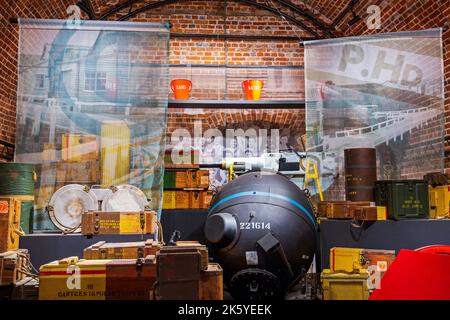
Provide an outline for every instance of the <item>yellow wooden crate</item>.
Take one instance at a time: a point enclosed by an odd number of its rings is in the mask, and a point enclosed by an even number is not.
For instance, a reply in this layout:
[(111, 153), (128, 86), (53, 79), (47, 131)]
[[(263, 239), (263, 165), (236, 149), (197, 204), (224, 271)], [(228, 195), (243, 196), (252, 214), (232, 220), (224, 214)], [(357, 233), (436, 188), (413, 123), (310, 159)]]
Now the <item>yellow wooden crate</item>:
[(0, 252), (4, 252), (12, 250), (15, 250), (19, 248), (19, 238), (23, 233), (20, 227), (21, 209), (21, 201), (15, 197), (2, 196), (0, 199)]
[(338, 271), (347, 272), (351, 273), (363, 269), (362, 252), (363, 249), (359, 248), (347, 248), (335, 247), (330, 249), (330, 269), (333, 271)]
[(429, 187), (429, 194), (430, 218), (435, 219), (449, 218), (450, 204), (450, 192), (449, 190), (450, 186), (445, 185), (447, 186)]
[(358, 273), (347, 273), (333, 272), (329, 269), (325, 269), (321, 274), (321, 280), (323, 292), (323, 300), (368, 300), (369, 296), (368, 282), (369, 276), (369, 272), (366, 270), (362, 270)]
[(39, 300), (105, 300), (106, 280), (106, 265), (111, 260), (79, 260), (78, 257), (70, 257), (62, 260), (52, 262), (41, 266), (39, 280)]
[(173, 191), (165, 190), (163, 193), (163, 204), (162, 208), (165, 209), (176, 209), (176, 195), (175, 191)]

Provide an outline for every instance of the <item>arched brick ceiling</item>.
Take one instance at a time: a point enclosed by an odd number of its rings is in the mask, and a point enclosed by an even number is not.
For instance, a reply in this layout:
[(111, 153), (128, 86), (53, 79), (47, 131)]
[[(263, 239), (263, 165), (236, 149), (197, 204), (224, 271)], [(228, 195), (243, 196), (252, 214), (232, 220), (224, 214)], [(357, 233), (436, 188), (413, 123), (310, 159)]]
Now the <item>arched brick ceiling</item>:
[[(351, 0), (336, 1), (310, 0), (230, 0), (226, 1), (220, 0), (212, 0), (210, 1), (227, 3), (227, 7), (236, 3), (240, 6), (248, 6), (253, 7), (254, 12), (259, 14), (263, 11), (269, 14), (277, 16), (284, 15), (284, 20), (298, 26), (309, 34), (319, 38), (326, 38), (340, 35), (339, 31), (334, 29), (331, 25), (335, 18), (347, 7)], [(107, 19), (112, 20), (127, 19), (127, 15), (131, 14), (136, 10), (140, 13), (144, 13), (145, 6), (150, 6), (148, 11), (152, 11), (158, 13), (160, 9), (159, 4), (162, 3), (167, 13), (168, 9), (177, 12), (189, 10), (186, 2), (192, 2), (192, 7), (195, 11), (195, 2), (202, 2), (194, 0), (181, 0), (177, 1), (163, 0), (149, 0), (145, 1), (141, 0), (80, 0), (78, 3), (86, 9), (91, 6), (96, 19)]]

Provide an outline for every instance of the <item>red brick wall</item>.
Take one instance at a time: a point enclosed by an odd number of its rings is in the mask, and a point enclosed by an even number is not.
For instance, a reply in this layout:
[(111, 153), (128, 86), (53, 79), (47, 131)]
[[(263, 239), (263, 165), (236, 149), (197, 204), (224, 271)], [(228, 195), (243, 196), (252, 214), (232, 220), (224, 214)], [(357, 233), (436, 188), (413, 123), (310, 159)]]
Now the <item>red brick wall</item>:
[(15, 138), (16, 104), (17, 68), (18, 46), (18, 26), (8, 22), (11, 17), (28, 18), (65, 18), (67, 15), (66, 8), (74, 2), (70, 0), (62, 0), (54, 1), (49, 5), (50, 1), (32, 0), (17, 0), (15, 1), (4, 1), (0, 7), (0, 106), (0, 139), (9, 142), (14, 142)]

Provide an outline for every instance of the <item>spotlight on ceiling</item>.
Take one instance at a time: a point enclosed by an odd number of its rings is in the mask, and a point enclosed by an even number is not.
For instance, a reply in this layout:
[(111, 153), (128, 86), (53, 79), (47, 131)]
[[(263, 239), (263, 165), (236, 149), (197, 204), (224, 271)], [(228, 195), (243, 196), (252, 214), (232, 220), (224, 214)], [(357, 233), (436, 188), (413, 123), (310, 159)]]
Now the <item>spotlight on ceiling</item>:
[(351, 9), (352, 15), (352, 19), (348, 22), (348, 26), (350, 27), (357, 23), (357, 22), (361, 20), (361, 17), (355, 13), (353, 8)]

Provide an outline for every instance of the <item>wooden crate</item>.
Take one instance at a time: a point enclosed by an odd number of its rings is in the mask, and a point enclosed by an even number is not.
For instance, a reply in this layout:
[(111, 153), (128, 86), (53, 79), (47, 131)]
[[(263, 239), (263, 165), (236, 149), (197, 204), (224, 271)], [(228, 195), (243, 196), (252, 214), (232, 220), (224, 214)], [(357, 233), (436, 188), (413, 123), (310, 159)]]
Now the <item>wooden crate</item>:
[(209, 263), (207, 270), (203, 270), (201, 273), (201, 287), (200, 300), (223, 300), (223, 271), (220, 265), (215, 263)]
[(129, 259), (112, 260), (106, 264), (106, 275), (105, 296), (106, 300), (153, 300), (153, 286), (156, 280), (156, 261), (155, 256), (148, 256), (146, 260), (140, 259), (137, 260)]
[(15, 250), (19, 248), (19, 237), (21, 233), (20, 225), (21, 211), (21, 202), (17, 199), (13, 197), (1, 197), (0, 200), (0, 252), (4, 252), (12, 250)]
[(170, 250), (178, 252), (189, 252), (197, 250), (201, 255), (201, 270), (205, 270), (208, 268), (209, 258), (208, 249), (205, 245), (201, 245), (199, 242), (195, 241), (177, 241), (175, 246), (167, 246), (163, 248), (164, 252), (169, 252)]
[(31, 277), (26, 277), (16, 283), (13, 289), (11, 300), (38, 300), (39, 296), (39, 280)]
[(188, 191), (177, 190), (175, 193), (176, 209), (186, 209), (190, 208), (190, 191)]
[(209, 208), (210, 205), (212, 201), (214, 196), (213, 191), (205, 191), (204, 194), (202, 207), (200, 208)]
[(334, 247), (330, 249), (330, 271), (335, 272), (357, 273), (363, 270), (370, 272), (369, 289), (374, 289), (380, 282), (385, 273), (395, 259), (395, 250), (381, 250), (371, 249)]
[(361, 202), (339, 201), (322, 201), (324, 202), (319, 202), (318, 207), (318, 213), (319, 217), (331, 219), (354, 219), (354, 212), (355, 208), (365, 206), (371, 206), (372, 202)]
[(190, 175), (190, 187), (195, 188), (209, 189), (209, 170), (198, 170), (196, 171), (192, 171)]
[(164, 247), (156, 254), (157, 264), (157, 277), (156, 298), (160, 300), (198, 300), (201, 296), (201, 255), (198, 250), (192, 251), (166, 251)]
[(157, 226), (157, 215), (155, 211), (135, 212), (113, 212), (91, 211), (82, 213), (81, 229), (81, 233), (88, 236), (106, 234), (150, 234), (155, 233)]
[(205, 192), (196, 190), (197, 191), (190, 191), (190, 196), (189, 207), (193, 209), (196, 209), (203, 208), (204, 200), (204, 196)]
[(15, 284), (27, 276), (23, 271), (29, 272), (30, 268), (30, 258), (27, 249), (17, 249), (19, 250), (8, 251), (0, 254), (0, 286)]
[(148, 256), (144, 259), (99, 260), (80, 260), (76, 257), (71, 257), (57, 261), (41, 266), (39, 278), (39, 300), (123, 300), (127, 299), (138, 300), (148, 300), (153, 298), (153, 287), (156, 280), (156, 260), (154, 256)]
[(157, 241), (150, 239), (146, 241), (133, 242), (117, 243), (109, 243), (102, 241), (96, 243), (84, 249), (83, 254), (83, 258), (88, 260), (105, 259), (134, 259), (141, 258), (145, 257), (149, 255), (156, 255), (156, 251), (157, 253), (163, 245)]
[(386, 207), (380, 206), (362, 206), (360, 207), (355, 207), (353, 213), (353, 218), (356, 220), (364, 221), (368, 221), (387, 220), (388, 219)]
[(190, 178), (191, 174), (190, 171), (176, 171), (175, 174), (175, 188), (185, 188), (190, 187)]
[(176, 196), (176, 191), (172, 190), (164, 190), (163, 193), (163, 203), (162, 208), (165, 209), (176, 209), (177, 205), (176, 200), (175, 194)]

